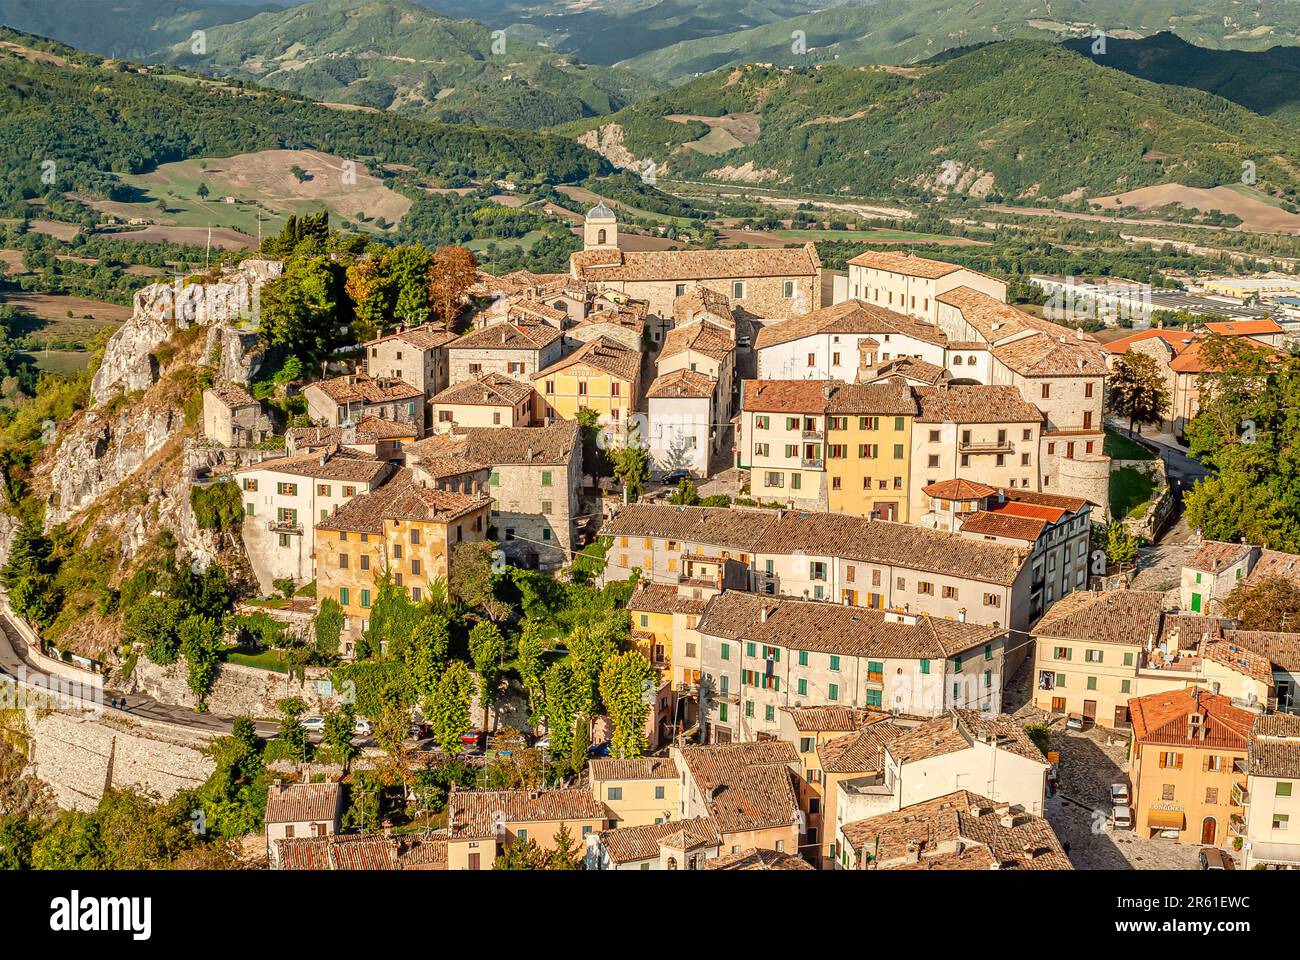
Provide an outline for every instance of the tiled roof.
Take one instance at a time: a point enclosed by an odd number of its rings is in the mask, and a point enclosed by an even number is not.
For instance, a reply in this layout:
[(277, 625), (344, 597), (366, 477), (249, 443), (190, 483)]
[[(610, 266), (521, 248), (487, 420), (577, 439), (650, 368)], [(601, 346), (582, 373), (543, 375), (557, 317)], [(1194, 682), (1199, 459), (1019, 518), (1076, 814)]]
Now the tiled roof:
[(920, 421), (935, 423), (1040, 423), (1045, 417), (1038, 408), (1025, 400), (1018, 389), (1009, 385), (940, 385), (932, 387), (916, 387), (915, 391), (920, 404)]
[(679, 613), (689, 613), (698, 614), (703, 612), (706, 601), (680, 595), (673, 585), (642, 581), (637, 590), (628, 601), (627, 609), (632, 611), (664, 614)]
[(1300, 779), (1300, 716), (1282, 713), (1257, 716), (1253, 727), (1248, 752), (1249, 773), (1257, 776)]
[(348, 450), (331, 447), (323, 450), (270, 459), (237, 469), (235, 474), (243, 474), (266, 471), (315, 479), (365, 483), (373, 483), (391, 471), (390, 464)]
[(1276, 334), (1283, 332), (1283, 328), (1277, 321), (1270, 319), (1254, 319), (1252, 320), (1238, 320), (1215, 322), (1210, 322), (1203, 324), (1206, 330), (1225, 336), (1254, 336)]
[(1259, 682), (1271, 689), (1273, 681), (1272, 666), (1268, 658), (1233, 640), (1223, 639), (1209, 639), (1202, 644), (1199, 651), (1202, 658), (1212, 661)]
[(946, 345), (947, 338), (938, 326), (861, 300), (847, 300), (779, 323), (765, 325), (760, 331), (754, 347), (759, 350), (798, 340), (812, 335), (827, 334), (886, 334), (906, 336), (932, 345)]
[(962, 520), (960, 531), (966, 534), (1013, 539), (1032, 544), (1038, 540), (1047, 524), (1046, 520), (1013, 515), (996, 511), (979, 511)]
[(516, 406), (532, 394), (532, 387), (499, 373), (485, 372), (474, 378), (448, 387), (431, 398), (430, 403), (444, 404)]
[(805, 380), (744, 380), (742, 384), (741, 405), (744, 412), (757, 412), (794, 413), (819, 415), (825, 412), (831, 387), (829, 381)]
[(683, 850), (683, 834), (685, 838), (684, 850), (690, 851), (705, 847), (716, 847), (720, 840), (715, 824), (707, 816), (682, 820), (602, 831), (599, 835), (601, 843), (611, 859), (616, 863), (630, 863), (659, 858), (662, 845), (678, 850)]
[(1194, 334), (1186, 330), (1178, 329), (1151, 328), (1106, 342), (1102, 347), (1111, 354), (1124, 354), (1134, 344), (1149, 340), (1159, 340), (1169, 347), (1171, 354), (1176, 354), (1194, 341)]
[(589, 341), (571, 354), (533, 375), (534, 380), (553, 374), (576, 365), (583, 365), (630, 382), (635, 381), (639, 374), (642, 353), (628, 348), (609, 337), (602, 336)]
[(498, 277), (480, 271), (476, 282), (470, 290), (471, 294), (477, 296), (488, 296), (497, 295), (506, 296), (548, 290), (561, 289), (572, 282), (569, 273), (551, 273), (541, 274), (523, 270), (517, 270)]
[(1289, 672), (1300, 672), (1300, 633), (1230, 629), (1224, 632), (1224, 638), (1240, 645), (1266, 658), (1278, 669)]
[(1003, 498), (1012, 501), (1054, 507), (1071, 512), (1078, 512), (1091, 503), (1087, 499), (1079, 497), (1035, 491), (1019, 488), (1012, 488), (1000, 491)]
[(538, 300), (530, 299), (523, 299), (510, 304), (507, 310), (507, 315), (511, 320), (522, 319), (525, 323), (532, 317), (542, 318), (544, 322), (559, 327), (567, 319), (567, 315), (562, 311)]
[(1263, 548), (1246, 580), (1253, 585), (1264, 579), (1278, 577), (1300, 582), (1300, 555)]
[(395, 870), (401, 868), (397, 842), (381, 835), (337, 836), (332, 835), (325, 837), (307, 837), (276, 840), (276, 849), (280, 870)]
[(996, 742), (997, 748), (1046, 766), (1048, 761), (1024, 732), (1022, 722), (1012, 717), (1004, 715), (994, 716), (977, 711), (952, 709), (946, 714), (907, 730), (887, 743), (886, 747), (891, 757), (901, 763), (916, 762), (969, 749), (975, 740)]
[(455, 333), (445, 330), (431, 323), (398, 330), (365, 343), (366, 348), (390, 340), (399, 340), (421, 350), (429, 350), (445, 346), (457, 338)]
[(696, 786), (705, 799), (705, 804), (721, 835), (792, 824), (799, 804), (793, 781), (793, 766), (799, 760), (794, 745), (783, 740), (683, 747), (681, 755)]
[(265, 817), (265, 823), (295, 823), (311, 821), (333, 821), (339, 806), (341, 785), (336, 782), (319, 783), (273, 783), (269, 785)]
[(828, 414), (894, 416), (907, 416), (914, 417), (920, 412), (916, 395), (910, 386), (903, 382), (860, 383), (848, 384), (833, 382), (826, 408)]
[(922, 489), (927, 496), (943, 500), (960, 501), (980, 500), (998, 493), (998, 488), (972, 480), (956, 478), (925, 485)]
[(590, 778), (594, 781), (625, 780), (650, 780), (675, 779), (678, 775), (677, 767), (670, 758), (660, 757), (643, 757), (639, 758), (593, 759), (588, 763)]
[(231, 382), (223, 382), (211, 388), (207, 392), (213, 395), (228, 408), (232, 408), (260, 404), (241, 386)]
[(1139, 646), (1160, 635), (1165, 593), (1156, 591), (1114, 590), (1096, 592), (1080, 590), (1059, 599), (1030, 631), (1037, 637), (1084, 640)]
[(603, 250), (581, 251), (570, 256), (575, 277), (597, 282), (620, 281), (674, 281), (743, 278), (816, 276), (820, 265), (812, 242), (797, 248), (736, 249), (702, 249), (675, 251), (639, 251)]
[(407, 400), (423, 396), (422, 391), (400, 380), (373, 377), (358, 373), (312, 383), (306, 389), (317, 388), (336, 404), (364, 403), (371, 404)]
[(1099, 349), (1068, 340), (1054, 339), (1045, 333), (993, 346), (993, 356), (1007, 367), (1026, 377), (1104, 377), (1108, 372)]
[(471, 349), (479, 350), (490, 349), (521, 350), (534, 351), (542, 349), (561, 337), (559, 329), (545, 323), (531, 323), (499, 322), (464, 334), (449, 345), (448, 350)]
[(735, 343), (732, 332), (707, 321), (703, 321), (683, 327), (675, 327), (666, 334), (659, 357), (660, 360), (687, 352), (694, 352), (721, 361), (735, 350)]
[(491, 498), (431, 489), (414, 484), (410, 470), (404, 468), (376, 491), (355, 498), (338, 508), (334, 514), (316, 524), (317, 529), (323, 530), (383, 534), (385, 520), (448, 523), (491, 505)]
[(929, 385), (935, 385), (950, 378), (950, 374), (944, 367), (913, 357), (901, 357), (878, 365), (872, 373), (869, 382), (877, 382), (893, 377), (902, 377)]
[(613, 819), (609, 809), (586, 788), (569, 789), (484, 791), (478, 790), (454, 790), (449, 794), (448, 807), (449, 840), (485, 839), (495, 836), (496, 824)]
[(830, 732), (856, 730), (866, 722), (867, 715), (865, 711), (855, 707), (828, 704), (824, 705), (800, 707), (782, 707), (781, 711), (790, 717), (796, 729), (801, 732), (820, 731)]
[(706, 544), (743, 551), (752, 552), (762, 534), (778, 520), (776, 511), (694, 507), (641, 503), (621, 506), (615, 516), (602, 527), (602, 535), (661, 538), (682, 542)]
[(829, 773), (867, 774), (882, 769), (882, 752), (885, 746), (899, 737), (908, 729), (891, 720), (882, 720), (867, 725), (856, 731), (825, 742), (818, 747), (817, 753), (823, 770)]
[(673, 372), (656, 377), (649, 387), (647, 393), (647, 399), (702, 399), (711, 398), (716, 387), (716, 381), (701, 372), (684, 368)]
[(673, 319), (675, 324), (679, 326), (702, 316), (717, 319), (729, 324), (734, 324), (729, 296), (705, 287), (697, 287), (673, 300)]
[[(1128, 703), (1134, 739), (1138, 744), (1169, 745), (1189, 747), (1221, 747), (1245, 752), (1256, 714), (1232, 705), (1230, 698), (1196, 688), (1162, 692), (1130, 699)], [(1189, 716), (1198, 711), (1204, 715), (1204, 736), (1189, 736)]]
[(920, 278), (937, 279), (957, 271), (969, 269), (955, 264), (919, 257), (906, 252), (884, 251), (870, 250), (856, 256), (848, 261), (849, 265), (858, 266)]
[(509, 465), (566, 466), (575, 448), (581, 448), (580, 428), (577, 421), (560, 420), (548, 425), (539, 427), (468, 428), (458, 433), (438, 435), (406, 446), (404, 450), (409, 462), (422, 464), (427, 460), (452, 456), (492, 466)]
[(705, 860), (703, 866), (705, 870), (815, 870), (813, 866), (800, 857), (786, 852), (751, 847), (710, 860)]
[(1004, 632), (992, 627), (920, 615), (901, 623), (897, 615), (880, 610), (813, 601), (793, 600), (729, 590), (712, 598), (695, 629), (702, 635), (757, 642), (780, 647), (849, 656), (907, 659), (943, 659), (990, 642)]
[(995, 344), (1028, 333), (1041, 333), (1059, 342), (1062, 338), (1099, 351), (1100, 347), (1095, 337), (1077, 328), (1070, 328), (1030, 314), (983, 292), (967, 286), (960, 286), (936, 296), (938, 301), (957, 308), (965, 319), (988, 344)]
[(886, 869), (906, 868), (915, 869), (969, 867), (1042, 870), (1070, 870), (1072, 866), (1046, 818), (1020, 812), (999, 813), (1000, 806), (987, 798), (963, 789), (892, 812), (846, 824), (841, 829), (848, 843), (862, 855), (872, 857)]

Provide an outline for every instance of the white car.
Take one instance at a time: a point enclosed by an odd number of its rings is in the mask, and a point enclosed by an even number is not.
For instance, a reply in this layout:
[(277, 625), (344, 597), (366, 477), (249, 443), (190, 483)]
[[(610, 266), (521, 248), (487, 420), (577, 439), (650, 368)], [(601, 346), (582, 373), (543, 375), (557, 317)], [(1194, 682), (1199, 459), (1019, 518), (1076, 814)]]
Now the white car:
[(1113, 805), (1127, 805), (1130, 799), (1129, 790), (1127, 785), (1123, 783), (1115, 783), (1110, 785), (1110, 798)]
[(1132, 829), (1133, 825), (1132, 809), (1126, 805), (1115, 805), (1112, 810), (1112, 816), (1111, 818), (1113, 827), (1117, 829)]
[(354, 724), (354, 735), (359, 736), (364, 736), (368, 737), (372, 734), (373, 730), (371, 723), (366, 719), (362, 717), (356, 717)]
[(325, 728), (325, 720), (323, 716), (312, 715), (303, 718), (301, 722), (304, 729), (310, 733), (322, 733)]

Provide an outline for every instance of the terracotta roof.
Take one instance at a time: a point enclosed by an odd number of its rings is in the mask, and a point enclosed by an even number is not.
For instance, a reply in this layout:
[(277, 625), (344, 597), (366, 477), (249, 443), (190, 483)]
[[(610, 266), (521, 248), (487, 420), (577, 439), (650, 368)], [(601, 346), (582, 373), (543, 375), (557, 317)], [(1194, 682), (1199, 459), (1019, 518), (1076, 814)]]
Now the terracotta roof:
[(741, 408), (747, 412), (795, 413), (819, 415), (825, 413), (831, 388), (829, 381), (805, 380), (743, 380), (741, 392)]
[(817, 752), (822, 769), (829, 773), (867, 774), (882, 770), (882, 752), (885, 746), (898, 738), (908, 729), (890, 719), (871, 723), (854, 732), (829, 740), (818, 746)]
[(602, 336), (589, 341), (571, 354), (533, 375), (534, 380), (548, 376), (576, 365), (584, 365), (629, 382), (635, 381), (639, 375), (641, 364), (641, 353), (628, 348), (609, 337)]
[(353, 427), (323, 427), (319, 426), (290, 428), (286, 434), (287, 445), (292, 451), (315, 450), (331, 447), (354, 445), (373, 445), (388, 440), (414, 440), (418, 430), (413, 424), (385, 420), (377, 417), (366, 416)]
[(869, 382), (877, 382), (893, 377), (902, 377), (929, 385), (935, 385), (942, 381), (950, 380), (951, 375), (944, 367), (913, 357), (901, 357), (878, 365), (872, 373)]
[(525, 270), (518, 270), (503, 275), (499, 277), (480, 271), (475, 284), (470, 289), (471, 294), (478, 296), (507, 295), (514, 295), (527, 292), (531, 293), (549, 289), (559, 289), (571, 283), (572, 279), (568, 273), (535, 273)]
[(781, 707), (781, 711), (790, 716), (796, 730), (801, 732), (820, 731), (827, 732), (856, 730), (867, 721), (868, 713), (864, 710), (849, 706), (828, 704), (824, 705), (797, 707)]
[(649, 387), (647, 393), (647, 399), (702, 399), (711, 398), (718, 382), (701, 372), (683, 368), (673, 372), (656, 377)]
[(678, 613), (700, 614), (704, 611), (707, 601), (697, 599), (680, 595), (674, 585), (641, 581), (637, 590), (628, 601), (627, 609), (633, 611), (665, 614)]
[(1203, 323), (1203, 327), (1210, 332), (1225, 336), (1253, 336), (1278, 334), (1283, 332), (1283, 328), (1275, 320), (1269, 319), (1250, 319)]
[(393, 468), (387, 463), (349, 450), (330, 447), (324, 450), (270, 459), (237, 469), (236, 474), (246, 474), (261, 471), (266, 471), (323, 480), (347, 481), (370, 484), (384, 477)]
[(1300, 779), (1300, 716), (1282, 713), (1258, 716), (1255, 721), (1248, 750), (1249, 773), (1258, 776), (1294, 779)]
[(1263, 548), (1260, 553), (1246, 581), (1253, 585), (1264, 579), (1278, 577), (1300, 582), (1300, 555)]
[(485, 839), (495, 836), (498, 823), (523, 823), (613, 819), (610, 810), (586, 788), (569, 789), (484, 791), (480, 790), (452, 790), (448, 800), (449, 840)]
[(1272, 666), (1268, 658), (1234, 640), (1226, 639), (1208, 639), (1199, 647), (1199, 655), (1204, 659), (1215, 662), (1237, 673), (1255, 680), (1271, 689), (1273, 682)]
[(308, 837), (276, 840), (275, 844), (280, 870), (400, 870), (397, 842), (381, 835), (338, 836), (332, 835), (325, 837)]
[(815, 870), (813, 866), (800, 857), (786, 852), (751, 847), (710, 860), (705, 860), (703, 866), (705, 870)]
[(1015, 809), (1002, 813), (1007, 807), (963, 789), (889, 813), (845, 824), (841, 829), (848, 843), (863, 856), (872, 858), (879, 869), (982, 868), (1045, 870), (1074, 869), (1047, 820)]
[(963, 534), (1013, 539), (1031, 544), (1037, 541), (1048, 524), (1045, 520), (1013, 515), (997, 511), (979, 511), (963, 519), (960, 528)]
[(829, 414), (904, 416), (915, 417), (920, 412), (917, 398), (912, 388), (904, 382), (887, 382), (845, 384), (836, 382), (831, 383), (830, 396), (825, 410)]
[(1224, 631), (1224, 638), (1240, 645), (1268, 659), (1277, 669), (1288, 672), (1300, 672), (1300, 633), (1232, 629)]
[(1026, 377), (1105, 377), (1108, 372), (1099, 350), (1092, 348), (1086, 349), (1072, 341), (1063, 341), (1044, 335), (1038, 335), (994, 346), (993, 355), (1007, 367)]
[(942, 385), (931, 387), (914, 387), (920, 406), (919, 422), (944, 423), (1040, 423), (1045, 419), (1040, 409), (1025, 400), (1018, 389), (1009, 385)]
[(794, 745), (784, 741), (770, 741), (683, 747), (680, 754), (720, 834), (726, 834), (793, 824), (798, 798), (793, 782), (794, 774), (793, 765), (799, 760)]
[(861, 300), (847, 300), (779, 323), (766, 325), (760, 330), (754, 347), (760, 350), (801, 339), (808, 336), (826, 334), (887, 334), (905, 336), (934, 345), (946, 345), (948, 339), (938, 326)]
[(493, 372), (485, 372), (472, 379), (448, 387), (431, 398), (430, 403), (470, 405), (500, 405), (514, 407), (531, 395), (533, 391), (531, 385), (522, 383), (507, 376)]
[(640, 251), (604, 250), (582, 251), (572, 254), (570, 262), (575, 277), (599, 282), (618, 281), (673, 281), (742, 278), (816, 276), (820, 265), (813, 243), (795, 248), (735, 249), (700, 249), (673, 251)]
[(989, 643), (1006, 631), (991, 627), (922, 615), (901, 618), (887, 611), (814, 601), (795, 600), (729, 590), (712, 598), (695, 628), (702, 635), (757, 642), (772, 646), (849, 656), (900, 659), (943, 659)]
[(933, 498), (954, 501), (960, 501), (981, 500), (987, 497), (997, 494), (999, 489), (976, 481), (958, 478), (941, 481), (926, 485), (922, 489), (925, 494)]
[(1071, 328), (1028, 313), (983, 292), (968, 286), (959, 286), (936, 296), (938, 301), (957, 308), (968, 323), (975, 329), (985, 342), (991, 345), (1028, 333), (1041, 333), (1060, 342), (1061, 338), (1100, 351), (1096, 338), (1078, 328)]
[(523, 299), (510, 304), (507, 310), (507, 316), (512, 320), (522, 319), (526, 323), (530, 317), (537, 317), (550, 324), (557, 327), (561, 326), (568, 317), (564, 312), (543, 302), (532, 299)]
[(662, 348), (659, 355), (659, 360), (687, 352), (695, 352), (720, 361), (735, 351), (733, 332), (706, 321), (682, 327), (674, 327), (665, 335)]
[[(1223, 369), (1206, 358), (1203, 352), (1204, 343), (1203, 339), (1197, 339), (1183, 349), (1169, 362), (1170, 370), (1181, 373), (1218, 373)], [(1251, 341), (1248, 348), (1245, 341), (1235, 341), (1243, 351), (1266, 355), (1275, 360), (1280, 358), (1286, 354), (1276, 348), (1258, 341)]]
[(734, 325), (729, 297), (723, 293), (704, 287), (698, 287), (674, 299), (672, 316), (675, 324), (679, 326), (701, 317), (717, 319), (728, 325)]
[(1187, 568), (1209, 572), (1216, 572), (1248, 558), (1254, 548), (1247, 544), (1224, 542), (1210, 540), (1204, 542), (1184, 564)]
[(580, 449), (580, 428), (577, 421), (560, 420), (548, 425), (539, 427), (467, 428), (459, 432), (444, 434), (418, 441), (403, 448), (409, 461), (422, 465), (427, 461), (450, 457), (463, 458), (472, 462), (495, 466), (508, 465), (563, 466), (568, 464), (575, 448)]
[[(1230, 698), (1195, 688), (1156, 693), (1130, 699), (1128, 703), (1135, 742), (1139, 744), (1181, 746), (1191, 748), (1219, 747), (1245, 752), (1256, 715), (1232, 705)], [(1198, 711), (1204, 715), (1204, 735), (1189, 736), (1189, 716)]]
[(1097, 592), (1080, 590), (1058, 599), (1030, 632), (1037, 637), (1096, 641), (1115, 644), (1144, 645), (1151, 638), (1158, 638), (1161, 632), (1164, 593), (1156, 591), (1114, 590)]
[(229, 382), (223, 382), (205, 391), (221, 401), (226, 407), (231, 408), (256, 405), (260, 405), (260, 401), (253, 398), (243, 386)]
[(400, 380), (384, 378), (373, 378), (366, 374), (357, 373), (309, 384), (307, 389), (317, 388), (336, 404), (363, 403), (372, 404), (406, 400), (424, 396), (422, 391)]
[(885, 747), (893, 758), (900, 763), (916, 762), (969, 749), (976, 740), (996, 743), (997, 748), (1048, 767), (1047, 758), (1024, 732), (1022, 721), (1007, 715), (995, 716), (978, 711), (953, 709), (947, 713), (907, 730), (887, 743)]
[(776, 511), (689, 507), (661, 504), (640, 503), (622, 506), (601, 531), (602, 535), (661, 538), (682, 542), (695, 543), (752, 552), (763, 532), (778, 520)]
[(1034, 491), (1021, 488), (1010, 488), (1000, 491), (1003, 498), (1011, 501), (1055, 507), (1071, 512), (1077, 512), (1092, 503), (1086, 499), (1074, 496)]
[(431, 489), (414, 484), (410, 469), (400, 469), (393, 478), (373, 492), (355, 498), (338, 508), (332, 515), (316, 524), (316, 529), (323, 530), (383, 534), (386, 520), (447, 523), (490, 506), (491, 498)]
[(448, 345), (448, 350), (471, 349), (495, 349), (536, 351), (544, 348), (562, 336), (558, 329), (546, 323), (531, 323), (499, 322), (467, 333)]
[(664, 757), (593, 759), (588, 763), (590, 779), (594, 781), (625, 780), (651, 780), (674, 779), (678, 776), (678, 770), (672, 759)]
[(421, 325), (399, 330), (368, 342), (364, 345), (368, 347), (390, 340), (399, 340), (421, 350), (429, 350), (445, 346), (458, 338), (455, 333), (441, 328), (431, 323)]
[(662, 845), (678, 850), (683, 850), (683, 833), (685, 837), (685, 850), (690, 851), (705, 847), (716, 847), (720, 840), (715, 824), (707, 816), (682, 820), (602, 831), (599, 835), (600, 841), (611, 860), (617, 863), (630, 863), (659, 858)]
[(295, 823), (313, 821), (333, 821), (339, 809), (341, 785), (336, 782), (314, 783), (278, 783), (269, 784), (265, 818), (265, 823)]
[(906, 252), (868, 250), (847, 261), (849, 265), (857, 266), (921, 278), (936, 279), (967, 268), (954, 264), (916, 256)]
[(606, 325), (628, 330), (639, 336), (644, 332), (646, 322), (643, 310), (627, 307), (594, 310), (570, 329), (570, 336), (580, 338), (578, 332), (590, 330)]

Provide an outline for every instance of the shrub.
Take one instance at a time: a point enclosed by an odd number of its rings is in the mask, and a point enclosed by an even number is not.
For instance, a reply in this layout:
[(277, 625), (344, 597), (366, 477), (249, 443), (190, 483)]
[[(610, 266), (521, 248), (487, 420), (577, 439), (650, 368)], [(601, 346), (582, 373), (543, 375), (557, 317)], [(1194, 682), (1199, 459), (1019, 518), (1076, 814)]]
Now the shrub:
[(244, 514), (242, 499), (238, 486), (232, 481), (225, 480), (206, 486), (192, 486), (190, 499), (192, 512), (200, 529), (210, 530), (235, 531), (241, 527)]

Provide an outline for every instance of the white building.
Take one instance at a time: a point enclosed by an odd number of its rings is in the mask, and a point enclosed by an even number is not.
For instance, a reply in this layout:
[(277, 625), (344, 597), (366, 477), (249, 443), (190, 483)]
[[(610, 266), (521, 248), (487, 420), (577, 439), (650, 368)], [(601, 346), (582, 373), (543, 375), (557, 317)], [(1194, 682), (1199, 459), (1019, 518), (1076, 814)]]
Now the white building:
[(667, 472), (684, 469), (699, 477), (708, 477), (711, 453), (718, 449), (724, 432), (715, 425), (716, 396), (720, 382), (699, 371), (680, 369), (656, 378), (647, 391), (649, 453), (656, 470)]

